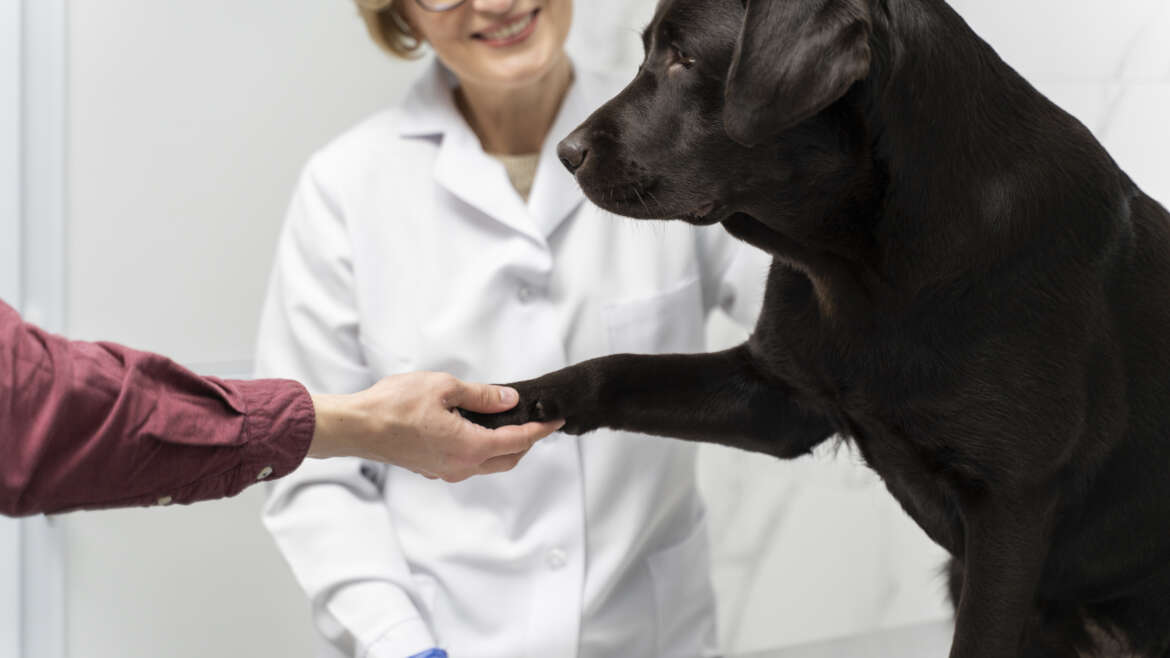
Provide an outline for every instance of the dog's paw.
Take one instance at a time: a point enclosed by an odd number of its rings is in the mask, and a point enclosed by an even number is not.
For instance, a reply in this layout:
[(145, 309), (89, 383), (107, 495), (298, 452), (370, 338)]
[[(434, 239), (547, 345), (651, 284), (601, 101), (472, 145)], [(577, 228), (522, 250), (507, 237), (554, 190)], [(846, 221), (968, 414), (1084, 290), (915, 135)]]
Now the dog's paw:
[(577, 385), (577, 379), (567, 370), (532, 380), (507, 385), (519, 391), (520, 401), (513, 409), (499, 414), (485, 414), (459, 409), (459, 413), (476, 424), (492, 429), (508, 425), (519, 425), (531, 422), (543, 422), (564, 420), (565, 424), (560, 431), (569, 434), (582, 434), (595, 429), (598, 425), (589, 423), (587, 419), (597, 415)]
[(457, 410), (463, 417), (477, 424), (490, 429), (511, 425), (521, 425), (531, 422), (545, 422), (561, 419), (556, 413), (556, 406), (538, 398), (526, 398), (522, 392), (520, 402), (512, 409), (505, 412), (494, 414), (487, 414), (469, 411), (461, 408)]

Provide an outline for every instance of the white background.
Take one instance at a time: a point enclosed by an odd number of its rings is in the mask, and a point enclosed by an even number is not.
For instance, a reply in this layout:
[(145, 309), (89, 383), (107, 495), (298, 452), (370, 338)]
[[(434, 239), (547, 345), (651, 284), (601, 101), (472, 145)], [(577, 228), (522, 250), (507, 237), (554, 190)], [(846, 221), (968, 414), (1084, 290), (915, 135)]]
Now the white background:
[(20, 87), (21, 5), (14, 2), (0, 3), (0, 298), (19, 304), (18, 296), (20, 285), (20, 240), (18, 231), (20, 212), (19, 178), (20, 164)]
[[(0, 298), (11, 304), (19, 304), (20, 282), (20, 132), (21, 5), (14, 2), (0, 3)], [(20, 649), (21, 631), (21, 538), (19, 521), (0, 518), (0, 657), (16, 656)]]
[[(348, 0), (201, 0), (195, 3), (142, 0), (69, 0), (67, 143), (67, 333), (78, 338), (109, 339), (164, 352), (205, 372), (246, 374), (273, 245), (298, 168), (316, 147), (400, 95), (420, 65), (394, 62), (374, 50)], [(938, 553), (904, 517), (873, 477), (845, 454), (789, 463), (704, 447), (699, 474), (711, 509), (714, 570), (727, 649), (750, 650), (943, 615)], [(65, 518), (68, 543), (67, 641), (71, 658), (135, 658), (229, 656), (310, 657), (309, 621), (303, 597), (257, 520), (262, 491), (253, 490), (234, 500), (184, 508), (77, 514)], [(1164, 0), (963, 0), (955, 4), (1012, 65), (1091, 127), (1140, 186), (1165, 203), (1170, 198), (1170, 9)], [(649, 13), (650, 0), (579, 0), (573, 51), (589, 65), (627, 66), (639, 49), (636, 33)], [(714, 343), (735, 340), (735, 329), (716, 323)], [(4, 103), (4, 54), (0, 44), (0, 104)], [(8, 183), (0, 149), (0, 194)], [(0, 287), (4, 284), (4, 244), (0, 244)], [(5, 585), (0, 581), (0, 614), (4, 613)]]
[[(0, 5), (0, 293), (7, 302), (20, 306), (51, 328), (62, 327), (63, 173), (64, 48), (63, 0), (39, 0), (34, 4), (20, 0), (8, 0)], [(61, 527), (43, 518), (0, 521), (0, 656), (13, 656), (19, 651), (42, 658), (64, 658), (64, 554)]]

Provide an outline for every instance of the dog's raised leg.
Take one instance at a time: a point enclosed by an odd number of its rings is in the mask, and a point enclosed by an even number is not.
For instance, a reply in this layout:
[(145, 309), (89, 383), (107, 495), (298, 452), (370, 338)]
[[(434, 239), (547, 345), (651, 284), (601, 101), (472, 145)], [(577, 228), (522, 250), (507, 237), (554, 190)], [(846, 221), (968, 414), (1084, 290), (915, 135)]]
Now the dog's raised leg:
[(510, 384), (520, 392), (521, 401), (514, 410), (493, 416), (461, 412), (475, 422), (490, 427), (540, 420), (566, 419), (565, 432), (578, 435), (603, 427), (675, 438), (717, 443), (787, 458), (803, 455), (834, 432), (826, 419), (801, 407), (781, 382), (768, 381), (754, 369), (750, 350), (747, 344), (725, 351), (705, 354), (669, 355), (616, 355), (590, 360), (528, 381)]
[(985, 492), (969, 495), (961, 507), (965, 527), (964, 574), (957, 614), (954, 642), (950, 654), (951, 658), (1015, 658), (1020, 656), (1023, 634), (1035, 609), (1036, 590), (1048, 552), (1050, 508), (1052, 502), (1013, 491), (989, 493)]

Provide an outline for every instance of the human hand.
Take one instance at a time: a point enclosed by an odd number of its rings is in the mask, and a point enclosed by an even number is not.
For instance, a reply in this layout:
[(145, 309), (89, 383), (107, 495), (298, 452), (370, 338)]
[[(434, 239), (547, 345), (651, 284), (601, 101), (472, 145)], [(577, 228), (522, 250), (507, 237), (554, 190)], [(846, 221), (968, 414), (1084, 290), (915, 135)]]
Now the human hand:
[(515, 466), (535, 442), (560, 428), (564, 422), (537, 422), (486, 429), (462, 417), (455, 409), (462, 408), (485, 414), (504, 412), (515, 406), (519, 399), (517, 392), (510, 388), (465, 382), (443, 373), (416, 372), (385, 378), (369, 389), (350, 395), (328, 395), (312, 396), (318, 420), (308, 456), (320, 458), (351, 456), (394, 464), (433, 479), (458, 482), (475, 475), (507, 471)]

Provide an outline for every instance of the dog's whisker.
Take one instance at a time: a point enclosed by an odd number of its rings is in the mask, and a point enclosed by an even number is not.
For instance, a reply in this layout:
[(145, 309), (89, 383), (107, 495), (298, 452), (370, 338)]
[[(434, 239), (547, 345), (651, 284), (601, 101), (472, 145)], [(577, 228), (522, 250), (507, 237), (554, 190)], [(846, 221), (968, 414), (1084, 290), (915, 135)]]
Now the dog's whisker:
[(652, 213), (649, 208), (644, 199), (638, 189), (637, 184), (632, 189), (648, 215)]
[(660, 209), (662, 208), (662, 204), (656, 197), (651, 190), (647, 189), (646, 192), (649, 197), (653, 200), (656, 206)]

